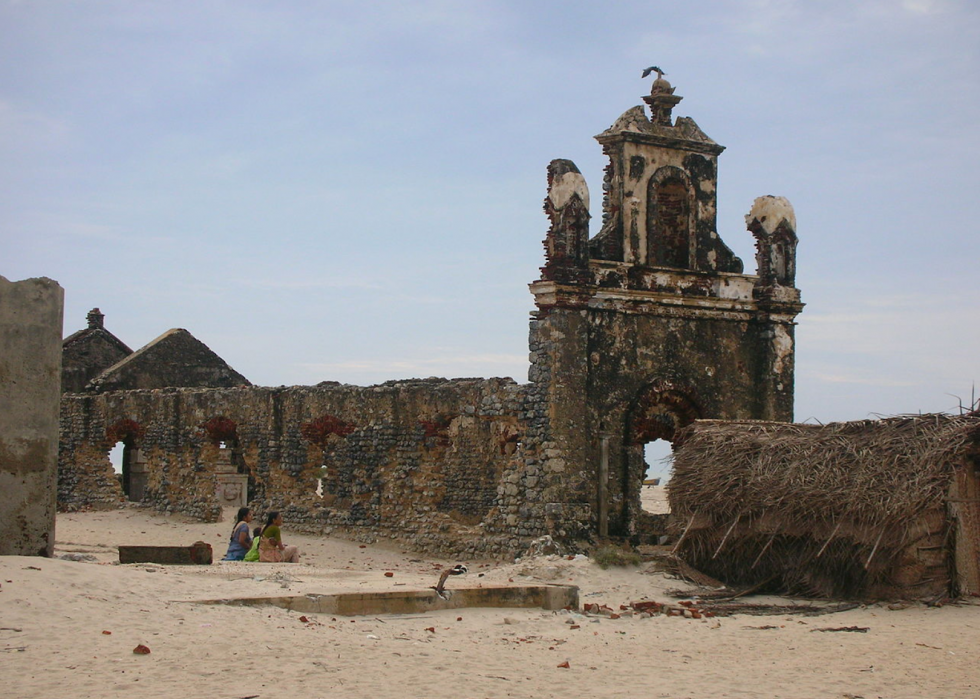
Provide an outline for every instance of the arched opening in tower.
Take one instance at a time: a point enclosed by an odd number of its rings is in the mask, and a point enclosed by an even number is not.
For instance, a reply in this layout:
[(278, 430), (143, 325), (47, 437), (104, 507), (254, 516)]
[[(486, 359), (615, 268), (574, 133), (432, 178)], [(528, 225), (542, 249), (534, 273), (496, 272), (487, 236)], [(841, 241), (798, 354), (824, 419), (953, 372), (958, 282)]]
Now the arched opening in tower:
[(691, 265), (691, 243), (690, 206), (687, 185), (679, 178), (671, 178), (653, 185), (654, 192), (651, 221), (648, 230), (648, 265), (661, 266), (689, 269)]
[(633, 407), (629, 422), (628, 446), (630, 467), (627, 471), (627, 482), (624, 489), (632, 504), (626, 508), (627, 523), (625, 529), (640, 541), (655, 543), (665, 532), (666, 518), (670, 511), (665, 486), (671, 475), (674, 447), (679, 431), (701, 416), (701, 411), (687, 391), (668, 381), (655, 381), (640, 392)]
[(645, 469), (640, 492), (640, 505), (642, 510), (654, 514), (664, 514), (670, 511), (666, 495), (665, 487), (671, 476), (673, 465), (673, 443), (664, 439), (656, 439), (643, 445)]

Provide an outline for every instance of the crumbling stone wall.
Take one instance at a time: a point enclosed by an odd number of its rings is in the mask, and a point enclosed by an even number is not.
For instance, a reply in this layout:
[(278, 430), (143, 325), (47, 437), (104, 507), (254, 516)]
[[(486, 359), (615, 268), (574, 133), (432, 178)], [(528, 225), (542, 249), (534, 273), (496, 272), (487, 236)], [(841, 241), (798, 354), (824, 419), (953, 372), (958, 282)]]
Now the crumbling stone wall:
[[(522, 537), (506, 518), (526, 493), (512, 485), (524, 458), (522, 419), (524, 390), (510, 379), (431, 379), (394, 382), (368, 388), (334, 384), (292, 388), (168, 389), (111, 392), (100, 395), (69, 395), (63, 399), (59, 491), (59, 504), (66, 509), (119, 503), (124, 497), (107, 455), (116, 440), (127, 439), (142, 453), (148, 475), (142, 501), (157, 509), (212, 520), (221, 515), (215, 488), (221, 449), (232, 449), (231, 461), (249, 478), (249, 502), (260, 514), (280, 509), (290, 527), (310, 532), (326, 532), (337, 528), (363, 536), (396, 536), (428, 550), (463, 551), (494, 555), (516, 551), (534, 531)], [(316, 425), (348, 425), (333, 432), (314, 429)], [(322, 496), (316, 493), (322, 479)]]
[(0, 444), (0, 555), (29, 555), (52, 556), (54, 546), (56, 474), (58, 435), (58, 410), (61, 374), (61, 334), (64, 294), (57, 282), (44, 278), (12, 282), (0, 277)]

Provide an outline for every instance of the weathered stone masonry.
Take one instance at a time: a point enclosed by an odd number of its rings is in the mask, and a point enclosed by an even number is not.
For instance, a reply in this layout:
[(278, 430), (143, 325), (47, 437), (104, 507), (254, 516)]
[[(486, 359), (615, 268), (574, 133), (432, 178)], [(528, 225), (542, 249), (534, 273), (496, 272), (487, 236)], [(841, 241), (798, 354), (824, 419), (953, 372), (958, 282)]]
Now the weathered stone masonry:
[[(222, 450), (206, 429), (217, 418), (235, 427), (224, 441), (237, 468), (249, 478), (249, 502), (262, 512), (279, 508), (292, 527), (318, 533), (339, 527), (376, 535), (400, 536), (432, 550), (477, 550), (489, 554), (512, 550), (525, 538), (540, 533), (508, 520), (506, 513), (518, 512), (523, 493), (516, 480), (523, 458), (521, 417), (524, 389), (508, 379), (427, 380), (393, 382), (367, 388), (344, 385), (281, 388), (177, 389), (114, 392), (98, 395), (67, 395), (63, 400), (59, 502), (65, 508), (117, 503), (124, 498), (107, 456), (115, 440), (128, 441), (143, 455), (149, 476), (141, 500), (163, 511), (176, 511), (213, 521), (221, 512), (215, 496), (215, 474)], [(321, 446), (303, 435), (303, 427), (327, 415), (354, 427), (347, 436), (329, 435)], [(322, 497), (315, 492), (322, 476)]]
[[(646, 100), (653, 118), (632, 107), (597, 138), (610, 160), (605, 172), (602, 229), (590, 238), (588, 189), (575, 164), (563, 159), (550, 163), (545, 211), (551, 222), (541, 278), (530, 285), (537, 306), (530, 323), (530, 382), (523, 387), (508, 379), (410, 380), (366, 388), (335, 384), (277, 389), (240, 386), (245, 380), (211, 356), (193, 383), (181, 383), (173, 361), (162, 372), (143, 349), (87, 383), (87, 393), (64, 396), (58, 502), (66, 508), (118, 502), (124, 493), (108, 462), (108, 450), (120, 440), (130, 448), (133, 466), (124, 469), (123, 486), (130, 499), (212, 520), (221, 510), (216, 488), (228, 470), (237, 472), (248, 502), (260, 512), (281, 509), (290, 525), (315, 533), (343, 529), (358, 537), (392, 536), (429, 550), (502, 556), (519, 552), (531, 539), (546, 534), (572, 543), (613, 536), (637, 540), (651, 533), (651, 521), (639, 506), (644, 444), (659, 438), (672, 442), (679, 428), (698, 418), (792, 420), (795, 317), (803, 307), (795, 285), (796, 223), (791, 205), (780, 197), (759, 197), (745, 221), (756, 242), (758, 273), (752, 276), (716, 233), (717, 159), (722, 150), (689, 117), (672, 120), (671, 110), (681, 99), (660, 75)], [(208, 388), (155, 388), (162, 386), (212, 386)]]
[(540, 279), (531, 285), (537, 308), (531, 323), (531, 402), (535, 408), (527, 427), (529, 447), (541, 445), (542, 463), (527, 462), (545, 477), (544, 497), (561, 516), (561, 530), (572, 536), (588, 534), (636, 537), (643, 532), (646, 517), (639, 507), (639, 491), (645, 471), (643, 445), (658, 438), (673, 442), (677, 429), (699, 418), (793, 420), (794, 319), (803, 307), (795, 284), (796, 224), (791, 205), (781, 197), (760, 197), (745, 220), (756, 239), (758, 275), (745, 275), (742, 263), (716, 234), (717, 156), (723, 151), (688, 117), (671, 122), (671, 110), (681, 99), (660, 75), (646, 101), (653, 117), (648, 119), (642, 107), (633, 107), (597, 138), (610, 160), (605, 172), (602, 230), (589, 240), (588, 187), (574, 163), (554, 160), (549, 168), (549, 194), (544, 206), (552, 226), (545, 240), (546, 262)]

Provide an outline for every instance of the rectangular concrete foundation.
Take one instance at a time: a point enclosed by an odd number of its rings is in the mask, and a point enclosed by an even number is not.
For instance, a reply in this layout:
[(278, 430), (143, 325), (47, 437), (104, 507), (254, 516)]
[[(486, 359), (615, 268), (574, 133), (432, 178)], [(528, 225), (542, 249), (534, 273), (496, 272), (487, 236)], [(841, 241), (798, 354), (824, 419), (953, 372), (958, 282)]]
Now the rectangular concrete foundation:
[(292, 596), (203, 600), (198, 603), (249, 606), (271, 605), (302, 613), (317, 613), (347, 616), (383, 614), (404, 614), (463, 608), (538, 608), (553, 610), (568, 608), (578, 609), (578, 587), (562, 585), (539, 585), (535, 586), (495, 586), (446, 590), (448, 599), (441, 598), (433, 589), (367, 593), (344, 593), (325, 595), (312, 594)]
[(153, 563), (165, 565), (210, 565), (213, 560), (212, 546), (203, 542), (197, 542), (190, 546), (119, 546), (119, 562), (123, 564), (138, 563)]

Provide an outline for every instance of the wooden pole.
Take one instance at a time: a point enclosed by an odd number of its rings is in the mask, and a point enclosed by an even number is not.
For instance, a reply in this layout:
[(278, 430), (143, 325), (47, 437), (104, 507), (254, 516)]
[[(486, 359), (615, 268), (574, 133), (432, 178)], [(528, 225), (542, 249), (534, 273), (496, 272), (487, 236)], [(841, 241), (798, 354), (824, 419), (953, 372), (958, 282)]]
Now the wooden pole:
[(867, 569), (876, 552), (882, 538), (886, 530), (883, 528), (880, 533), (870, 554), (868, 558), (864, 563), (864, 567), (867, 571)]
[(681, 536), (678, 540), (671, 552), (671, 555), (675, 555), (688, 533), (698, 513), (692, 514), (692, 516)]
[(770, 538), (759, 554), (754, 561), (751, 567), (754, 569), (761, 559), (764, 554), (769, 548), (772, 544), (778, 532), (774, 532)]
[(733, 521), (712, 557), (712, 559), (717, 557), (732, 531), (740, 518), (739, 514)]
[(838, 522), (831, 534), (827, 540), (822, 546), (814, 558), (819, 558), (823, 553), (833, 539), (839, 529), (841, 525), (841, 522)]
[(609, 437), (601, 437), (601, 448), (599, 470), (599, 486), (598, 490), (599, 520), (599, 535), (604, 538), (608, 536), (608, 488), (609, 466)]

